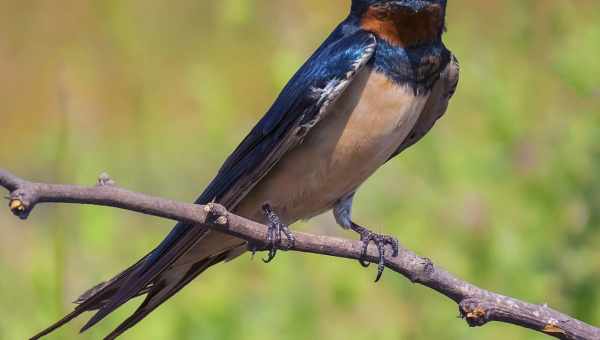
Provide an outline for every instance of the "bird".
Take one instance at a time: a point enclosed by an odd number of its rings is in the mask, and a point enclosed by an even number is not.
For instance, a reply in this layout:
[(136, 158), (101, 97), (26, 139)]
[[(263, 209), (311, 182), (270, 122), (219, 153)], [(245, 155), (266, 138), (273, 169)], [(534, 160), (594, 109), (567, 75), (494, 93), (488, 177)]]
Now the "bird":
[[(369, 244), (374, 243), (380, 253), (376, 282), (383, 272), (386, 248), (391, 250), (391, 256), (398, 256), (398, 242), (394, 237), (375, 233), (353, 221), (352, 214), (353, 199), (361, 184), (379, 168), (424, 137), (445, 112), (458, 84), (459, 64), (455, 56), (447, 49), (442, 40), (446, 27), (447, 0), (352, 0), (349, 13), (292, 77), (269, 109), (226, 160), (216, 175), (194, 203), (204, 205), (217, 202), (233, 213), (268, 225), (268, 254), (264, 262), (272, 261), (278, 251), (294, 244), (295, 238), (288, 225), (331, 210), (339, 226), (357, 233), (363, 245), (363, 257)], [(87, 330), (132, 298), (145, 294), (145, 299), (135, 311), (104, 339), (114, 339), (136, 324), (211, 266), (234, 259), (256, 247), (239, 238), (208, 229), (204, 226), (179, 222), (160, 244), (137, 262), (114, 277), (86, 291), (75, 301), (77, 305), (71, 313), (30, 339), (39, 339), (85, 312), (96, 311), (81, 331)], [(366, 267), (368, 263), (364, 258), (360, 263)]]

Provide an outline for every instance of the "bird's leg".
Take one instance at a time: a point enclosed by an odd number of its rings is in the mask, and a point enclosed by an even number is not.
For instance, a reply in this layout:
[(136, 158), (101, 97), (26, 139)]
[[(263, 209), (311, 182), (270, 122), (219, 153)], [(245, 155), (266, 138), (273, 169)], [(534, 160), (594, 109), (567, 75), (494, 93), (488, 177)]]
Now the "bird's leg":
[(378, 234), (373, 232), (368, 229), (357, 224), (352, 221), (351, 216), (352, 201), (354, 196), (354, 192), (339, 200), (336, 204), (333, 210), (336, 221), (344, 228), (353, 230), (360, 235), (360, 238), (363, 243), (361, 258), (358, 262), (364, 267), (368, 267), (371, 262), (366, 261), (368, 246), (372, 241), (377, 247), (379, 255), (378, 270), (375, 282), (379, 282), (385, 267), (385, 246), (388, 245), (392, 248), (392, 256), (394, 257), (398, 256), (399, 250), (399, 243), (397, 239), (391, 236)]
[(267, 239), (269, 246), (269, 253), (263, 261), (267, 263), (271, 262), (276, 255), (277, 249), (281, 247), (281, 236), (282, 232), (286, 236), (288, 243), (286, 247), (280, 249), (285, 250), (289, 250), (294, 246), (295, 238), (288, 226), (284, 223), (282, 223), (278, 215), (273, 210), (269, 204), (265, 203), (262, 207), (264, 213), (268, 223), (268, 230)]
[(359, 234), (363, 243), (363, 247), (360, 262), (362, 266), (367, 267), (371, 264), (364, 260), (367, 256), (368, 245), (372, 242), (377, 246), (379, 255), (378, 270), (375, 282), (379, 281), (383, 273), (385, 266), (385, 246), (388, 245), (392, 248), (392, 256), (395, 257), (399, 255), (399, 243), (397, 239), (388, 235), (377, 234), (363, 227), (352, 222), (351, 229)]

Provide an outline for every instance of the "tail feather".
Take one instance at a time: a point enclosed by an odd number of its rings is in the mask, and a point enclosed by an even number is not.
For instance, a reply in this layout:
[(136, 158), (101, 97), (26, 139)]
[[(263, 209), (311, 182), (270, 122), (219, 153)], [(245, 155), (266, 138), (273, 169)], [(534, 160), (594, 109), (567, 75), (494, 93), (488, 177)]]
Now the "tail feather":
[[(213, 265), (223, 261), (228, 261), (242, 254), (245, 250), (245, 241), (228, 235), (213, 232), (200, 226), (179, 222), (156, 248), (133, 265), (111, 279), (95, 286), (85, 292), (74, 302), (78, 304), (73, 311), (60, 320), (31, 338), (31, 340), (36, 340), (50, 333), (85, 312), (98, 310), (80, 331), (85, 331), (103, 319), (109, 314), (134, 297), (147, 294), (146, 298), (136, 311), (104, 339), (110, 340), (115, 338), (136, 324), (208, 268)], [(213, 185), (208, 187), (194, 203), (198, 204), (206, 204), (214, 200), (216, 196)], [(206, 238), (211, 234), (220, 236)], [(230, 208), (234, 206), (223, 203)]]
[(80, 295), (74, 302), (75, 303), (80, 305), (90, 300), (95, 296), (99, 296), (107, 291), (114, 290), (116, 286), (119, 286), (120, 282), (124, 281), (130, 273), (140, 266), (148, 257), (148, 254), (134, 264), (117, 275), (111, 279), (100, 283), (89, 289)]
[(182, 255), (186, 253), (189, 249), (206, 235), (208, 229), (197, 226), (194, 226), (177, 241), (148, 268), (147, 264), (142, 262), (127, 275), (126, 279), (117, 289), (114, 295), (110, 297), (110, 300), (100, 308), (92, 318), (85, 324), (81, 330), (83, 332), (89, 329), (132, 298), (140, 294), (137, 294), (150, 284), (162, 273), (166, 270)]
[(127, 275), (141, 263), (143, 262), (146, 257), (144, 257), (136, 263), (119, 274), (110, 280), (98, 284), (85, 292), (75, 301), (78, 305), (73, 311), (55, 323), (30, 338), (30, 340), (36, 340), (52, 332), (81, 314), (85, 312), (99, 309), (117, 290), (119, 285)]
[(48, 334), (85, 312), (98, 310), (80, 331), (82, 332), (90, 328), (116, 309), (136, 296), (147, 294), (144, 301), (135, 312), (110, 334), (105, 338), (112, 340), (140, 321), (165, 301), (170, 298), (201, 273), (211, 266), (241, 254), (240, 247), (244, 244), (242, 240), (223, 234), (212, 232), (199, 226), (177, 226), (186, 228), (176, 240), (172, 240), (167, 248), (162, 243), (157, 248), (133, 265), (110, 280), (96, 285), (81, 295), (76, 301), (78, 305), (71, 313), (31, 338), (35, 340)]
[(41, 338), (49, 334), (63, 325), (67, 323), (78, 316), (82, 313), (86, 311), (85, 310), (77, 308), (76, 309), (58, 321), (42, 331), (31, 337), (30, 340), (36, 340)]
[(179, 281), (169, 285), (157, 285), (155, 288), (151, 289), (144, 301), (135, 312), (104, 339), (105, 340), (111, 340), (115, 339), (120, 335), (143, 319), (150, 313), (168, 299), (181, 290), (181, 289), (209, 267), (226, 259), (228, 252), (224, 252), (218, 256), (206, 259), (191, 266), (191, 267)]

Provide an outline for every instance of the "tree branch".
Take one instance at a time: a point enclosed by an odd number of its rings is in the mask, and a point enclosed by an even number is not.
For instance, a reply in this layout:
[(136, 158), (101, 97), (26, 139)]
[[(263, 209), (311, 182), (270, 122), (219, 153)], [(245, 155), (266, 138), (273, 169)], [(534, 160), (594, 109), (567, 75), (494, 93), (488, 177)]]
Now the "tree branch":
[[(95, 187), (86, 187), (28, 182), (0, 168), (0, 185), (9, 191), (9, 208), (18, 217), (26, 219), (35, 206), (40, 203), (66, 203), (108, 206), (184, 222), (199, 224), (241, 238), (258, 245), (266, 245), (268, 227), (233, 214), (220, 205), (210, 204), (205, 206), (183, 203), (133, 192), (120, 188), (105, 174), (101, 175)], [(594, 327), (543, 305), (532, 304), (485, 290), (462, 280), (433, 264), (429, 259), (418, 256), (413, 252), (401, 247), (398, 257), (386, 257), (386, 267), (404, 276), (414, 283), (418, 283), (433, 289), (458, 303), (460, 314), (471, 327), (482, 326), (491, 321), (498, 321), (522, 326), (561, 339), (600, 340), (600, 329)], [(352, 259), (361, 259), (362, 242), (347, 239), (296, 232), (296, 242), (291, 250)], [(376, 247), (370, 246), (368, 250), (368, 261), (378, 263)]]

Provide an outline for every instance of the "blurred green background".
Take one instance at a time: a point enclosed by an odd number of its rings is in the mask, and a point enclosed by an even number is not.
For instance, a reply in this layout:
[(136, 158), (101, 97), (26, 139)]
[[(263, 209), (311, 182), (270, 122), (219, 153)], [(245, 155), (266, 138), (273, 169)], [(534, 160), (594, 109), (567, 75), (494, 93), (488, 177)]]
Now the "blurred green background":
[[(357, 198), (355, 216), (360, 222), (397, 235), (403, 244), (474, 284), (536, 303), (543, 303), (600, 326), (600, 4), (597, 0), (449, 0), (447, 43), (461, 61), (461, 83), (447, 114), (428, 137), (382, 169), (363, 186)], [(289, 77), (347, 13), (350, 0), (229, 0), (213, 1), (191, 0), (0, 0), (0, 166), (32, 180), (92, 184), (100, 172), (107, 171), (126, 188), (186, 201), (194, 200), (229, 153), (272, 102)], [(229, 264), (214, 267), (123, 337), (129, 339), (544, 339), (542, 335), (499, 323), (471, 330), (460, 320), (454, 303), (389, 271), (380, 284), (373, 284), (374, 269), (365, 270), (353, 261), (282, 252), (271, 266), (245, 256)], [(172, 222), (112, 209), (64, 205), (39, 207), (27, 222), (19, 221), (0, 209), (0, 339), (22, 339), (54, 321), (72, 308), (71, 301), (90, 286), (117, 273), (151, 249), (170, 229)], [(131, 303), (79, 338), (75, 336), (86, 318), (77, 319), (48, 339), (97, 339), (109, 332), (137, 306)], [(338, 228), (329, 213), (295, 227), (313, 232), (356, 237)]]

